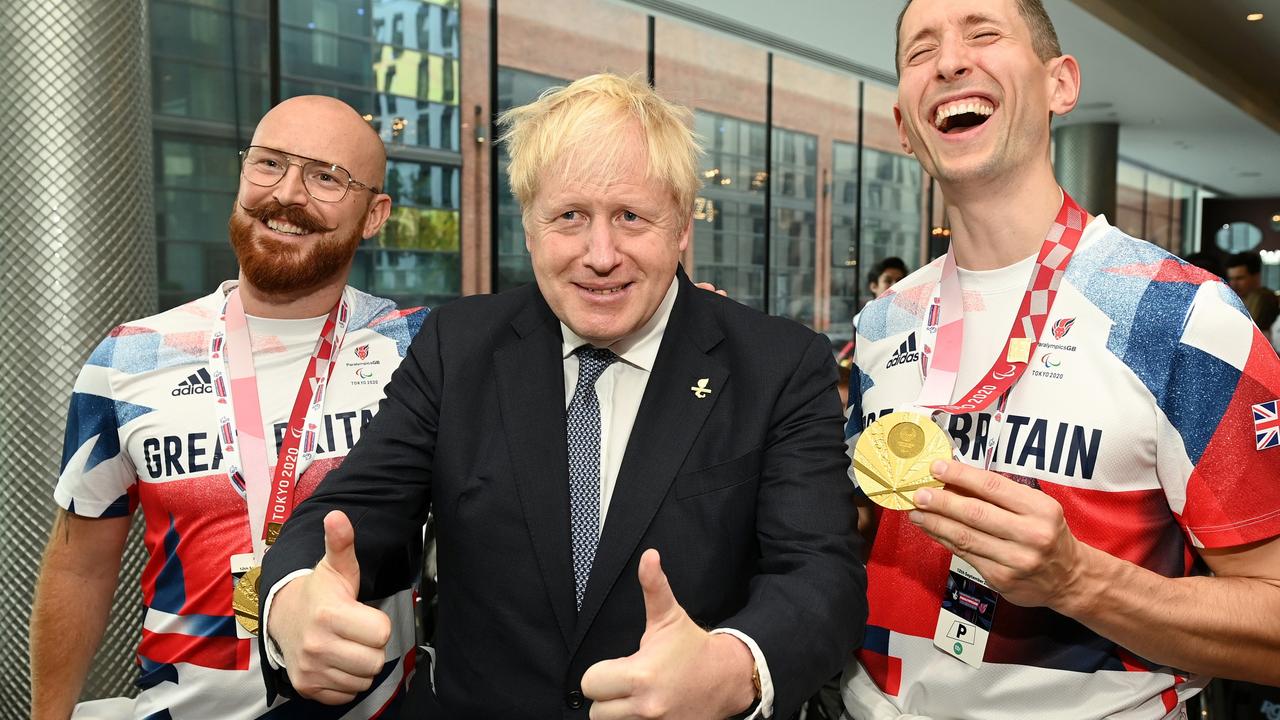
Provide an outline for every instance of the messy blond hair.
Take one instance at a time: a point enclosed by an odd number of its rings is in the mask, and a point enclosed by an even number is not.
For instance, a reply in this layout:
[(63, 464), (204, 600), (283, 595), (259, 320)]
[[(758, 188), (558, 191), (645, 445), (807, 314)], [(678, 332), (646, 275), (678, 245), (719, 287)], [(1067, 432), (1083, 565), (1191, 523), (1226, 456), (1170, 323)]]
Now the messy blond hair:
[(510, 158), (509, 173), (511, 190), (526, 214), (530, 211), (544, 173), (554, 168), (567, 175), (580, 168), (591, 168), (594, 176), (609, 178), (617, 176), (622, 144), (614, 140), (638, 128), (647, 159), (646, 177), (660, 181), (670, 189), (679, 214), (681, 228), (688, 222), (699, 186), (698, 161), (703, 151), (691, 128), (692, 113), (685, 107), (666, 101), (637, 76), (626, 77), (605, 73), (584, 77), (566, 86), (547, 89), (534, 102), (503, 112), (497, 122), (506, 129), (500, 139), (506, 143)]

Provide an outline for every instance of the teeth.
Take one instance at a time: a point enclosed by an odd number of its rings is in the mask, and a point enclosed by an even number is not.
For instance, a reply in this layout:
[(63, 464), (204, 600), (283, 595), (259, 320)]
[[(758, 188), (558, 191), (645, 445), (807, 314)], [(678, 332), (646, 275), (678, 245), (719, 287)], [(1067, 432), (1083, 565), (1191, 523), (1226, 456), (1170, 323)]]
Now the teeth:
[(307, 234), (304, 230), (296, 226), (286, 222), (272, 219), (267, 221), (267, 226), (275, 231), (288, 234), (299, 235)]
[(603, 289), (592, 289), (588, 288), (588, 291), (594, 294), (602, 294), (600, 295), (612, 294), (620, 291), (623, 289), (620, 285), (619, 287)]
[(973, 99), (966, 99), (945, 104), (939, 107), (935, 114), (935, 126), (941, 129), (946, 119), (960, 114), (971, 113), (988, 116), (994, 113), (994, 107), (986, 101)]

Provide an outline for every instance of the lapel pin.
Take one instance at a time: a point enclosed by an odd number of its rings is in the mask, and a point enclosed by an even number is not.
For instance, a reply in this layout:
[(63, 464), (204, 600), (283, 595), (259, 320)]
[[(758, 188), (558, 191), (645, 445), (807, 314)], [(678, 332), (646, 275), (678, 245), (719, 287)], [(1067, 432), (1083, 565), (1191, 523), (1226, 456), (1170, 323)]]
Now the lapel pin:
[(697, 399), (703, 399), (713, 391), (708, 386), (709, 378), (700, 378), (695, 386), (691, 386), (690, 389)]

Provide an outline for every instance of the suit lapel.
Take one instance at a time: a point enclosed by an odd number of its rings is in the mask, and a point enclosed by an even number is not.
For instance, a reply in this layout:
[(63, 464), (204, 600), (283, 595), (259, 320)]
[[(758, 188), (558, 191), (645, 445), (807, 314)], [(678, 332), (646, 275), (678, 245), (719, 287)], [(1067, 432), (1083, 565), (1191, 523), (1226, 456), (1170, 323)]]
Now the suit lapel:
[[(575, 652), (603, 603), (629, 561), (662, 502), (686, 456), (730, 375), (725, 366), (705, 353), (723, 338), (704, 299), (680, 270), (678, 277), (680, 288), (649, 379), (628, 442), (612, 497), (570, 650)], [(694, 394), (702, 378), (711, 392)]]
[(536, 289), (530, 289), (534, 298), (511, 325), (520, 339), (495, 351), (494, 357), (500, 405), (516, 486), (538, 562), (555, 615), (566, 642), (570, 643), (575, 623), (574, 583), (569, 538), (569, 511), (566, 427), (561, 339), (558, 322)]

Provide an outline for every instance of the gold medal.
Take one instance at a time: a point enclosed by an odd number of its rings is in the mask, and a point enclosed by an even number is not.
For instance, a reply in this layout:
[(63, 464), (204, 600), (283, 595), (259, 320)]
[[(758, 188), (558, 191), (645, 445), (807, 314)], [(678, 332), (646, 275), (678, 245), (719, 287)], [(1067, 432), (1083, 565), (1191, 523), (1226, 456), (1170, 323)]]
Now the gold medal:
[(261, 572), (261, 566), (254, 566), (241, 577), (234, 590), (232, 607), (237, 621), (248, 633), (255, 636), (259, 635), (259, 580)]
[(916, 489), (929, 487), (941, 487), (942, 483), (930, 474), (930, 467), (935, 460), (952, 460), (952, 447), (943, 431), (930, 417), (910, 411), (898, 411), (880, 418), (864, 430), (855, 446), (854, 461), (855, 476), (860, 488), (871, 500), (884, 507), (895, 510), (915, 509), (913, 498)]

